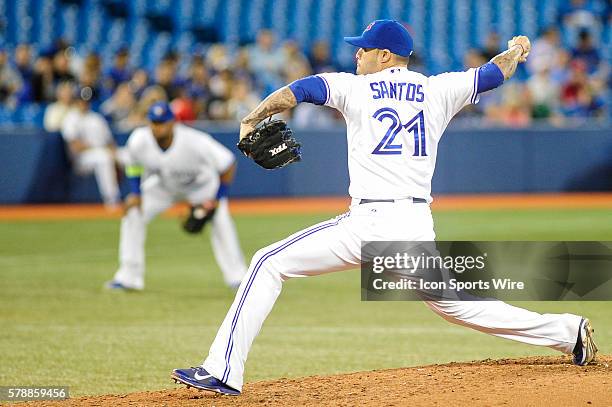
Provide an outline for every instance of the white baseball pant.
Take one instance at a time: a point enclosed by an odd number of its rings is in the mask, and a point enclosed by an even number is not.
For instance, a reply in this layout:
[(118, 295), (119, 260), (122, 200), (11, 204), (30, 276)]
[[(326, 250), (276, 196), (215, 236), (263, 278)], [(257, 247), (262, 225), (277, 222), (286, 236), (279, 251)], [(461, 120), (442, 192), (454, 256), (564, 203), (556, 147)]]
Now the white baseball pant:
[(82, 175), (86, 175), (93, 172), (95, 176), (100, 194), (105, 204), (111, 206), (118, 204), (120, 197), (115, 164), (111, 151), (105, 147), (98, 147), (88, 149), (75, 156), (74, 163), (76, 173)]
[[(283, 281), (293, 277), (306, 277), (358, 267), (361, 262), (361, 241), (433, 241), (435, 237), (431, 212), (427, 204), (404, 200), (393, 203), (371, 203), (359, 205), (354, 201), (349, 212), (301, 231), (256, 252), (245, 277), (211, 347), (203, 366), (213, 376), (238, 390), (242, 390), (244, 365), (253, 341), (281, 291)], [(451, 322), (466, 326), (493, 335), (535, 345), (547, 346), (565, 353), (571, 353), (577, 339), (580, 317), (569, 314), (541, 314), (512, 306), (500, 301), (433, 301), (426, 303), (432, 310)]]
[[(174, 193), (163, 187), (156, 176), (152, 176), (143, 183), (142, 190), (142, 209), (131, 208), (121, 221), (119, 252), (120, 266), (113, 279), (128, 287), (135, 289), (144, 289), (145, 261), (145, 249), (146, 231), (148, 223), (160, 213), (172, 206), (177, 201), (185, 200), (193, 205), (200, 204), (213, 198), (210, 194), (210, 188), (206, 187), (194, 190), (183, 195)], [(237, 286), (241, 281), (247, 269), (233, 221), (230, 215), (227, 198), (219, 200), (219, 204), (211, 223), (211, 240), (214, 256), (223, 274), (225, 283), (230, 286)]]

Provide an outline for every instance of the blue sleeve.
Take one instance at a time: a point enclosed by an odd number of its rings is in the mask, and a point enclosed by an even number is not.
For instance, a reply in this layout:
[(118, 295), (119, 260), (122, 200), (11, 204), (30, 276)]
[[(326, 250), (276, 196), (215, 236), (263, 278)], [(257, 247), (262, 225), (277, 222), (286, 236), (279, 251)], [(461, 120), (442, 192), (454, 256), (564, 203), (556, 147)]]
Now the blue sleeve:
[(495, 88), (499, 86), (504, 83), (504, 78), (503, 74), (498, 66), (494, 63), (488, 62), (480, 67), (478, 70), (478, 76), (477, 93), (482, 93)]
[(219, 200), (227, 196), (229, 189), (229, 184), (221, 182), (218, 189), (215, 200)]
[(289, 87), (295, 96), (298, 103), (305, 102), (321, 105), (325, 104), (327, 97), (327, 92), (325, 84), (322, 78), (312, 75), (295, 81), (289, 85)]
[(129, 176), (127, 177), (130, 193), (131, 193), (138, 195), (142, 194), (141, 193), (141, 177), (139, 176)]

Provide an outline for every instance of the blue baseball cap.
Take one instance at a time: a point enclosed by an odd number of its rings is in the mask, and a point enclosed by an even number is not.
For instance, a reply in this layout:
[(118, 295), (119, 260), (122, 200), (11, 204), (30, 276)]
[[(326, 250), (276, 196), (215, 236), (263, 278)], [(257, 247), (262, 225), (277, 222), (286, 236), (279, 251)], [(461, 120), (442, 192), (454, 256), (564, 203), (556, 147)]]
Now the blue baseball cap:
[(366, 27), (361, 36), (355, 37), (344, 37), (344, 40), (350, 44), (362, 48), (387, 49), (393, 53), (403, 57), (407, 57), (411, 55), (413, 51), (413, 40), (407, 29), (400, 23), (394, 20), (375, 20)]
[(169, 104), (166, 102), (157, 102), (150, 107), (148, 111), (148, 119), (153, 122), (158, 123), (162, 123), (176, 119), (171, 109)]

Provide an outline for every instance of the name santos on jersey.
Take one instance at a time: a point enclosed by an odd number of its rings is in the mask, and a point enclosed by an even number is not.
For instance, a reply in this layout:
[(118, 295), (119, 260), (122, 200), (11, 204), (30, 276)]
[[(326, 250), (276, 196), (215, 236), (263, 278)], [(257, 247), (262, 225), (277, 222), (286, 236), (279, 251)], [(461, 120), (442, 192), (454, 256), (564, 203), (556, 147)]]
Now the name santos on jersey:
[(372, 98), (376, 99), (391, 98), (389, 99), (403, 100), (417, 102), (424, 102), (424, 94), (422, 85), (413, 83), (403, 82), (377, 81), (379, 82), (370, 82), (370, 88), (372, 91)]

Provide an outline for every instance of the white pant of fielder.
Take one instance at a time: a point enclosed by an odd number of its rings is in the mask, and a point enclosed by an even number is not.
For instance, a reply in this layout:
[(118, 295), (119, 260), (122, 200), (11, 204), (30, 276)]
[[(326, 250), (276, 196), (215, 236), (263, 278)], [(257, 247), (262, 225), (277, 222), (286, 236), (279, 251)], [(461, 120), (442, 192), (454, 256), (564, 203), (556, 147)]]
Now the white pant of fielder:
[(115, 164), (111, 151), (108, 148), (102, 147), (88, 149), (80, 153), (75, 157), (74, 164), (76, 173), (82, 175), (86, 175), (93, 172), (95, 176), (99, 190), (105, 204), (111, 206), (118, 204), (120, 197)]
[[(209, 373), (237, 390), (242, 390), (244, 365), (253, 341), (281, 291), (283, 282), (289, 278), (311, 276), (358, 267), (361, 262), (361, 241), (391, 240), (432, 241), (435, 237), (429, 205), (405, 200), (388, 203), (372, 203), (357, 205), (355, 200), (348, 213), (298, 232), (281, 241), (260, 250), (254, 255), (247, 273), (240, 286), (233, 303), (218, 332), (203, 366)], [(569, 314), (541, 314), (516, 307), (500, 301), (467, 302), (455, 301), (427, 301), (429, 308), (450, 322), (462, 325), (496, 336), (536, 345), (547, 346), (567, 354), (571, 353), (576, 342), (581, 317)]]
[[(177, 201), (186, 200), (193, 205), (199, 204), (211, 199), (210, 188), (203, 188), (194, 190), (185, 194), (177, 194), (168, 190), (161, 185), (158, 178), (154, 176), (144, 182), (142, 188), (142, 209), (131, 208), (121, 221), (119, 252), (120, 266), (113, 279), (127, 287), (140, 290), (144, 288), (145, 262), (145, 251), (146, 229), (149, 222), (160, 213), (172, 206)], [(230, 286), (237, 286), (245, 275), (247, 268), (239, 243), (234, 224), (230, 216), (227, 199), (223, 198), (219, 201), (219, 205), (211, 222), (211, 240), (214, 256), (223, 274), (225, 283)]]

